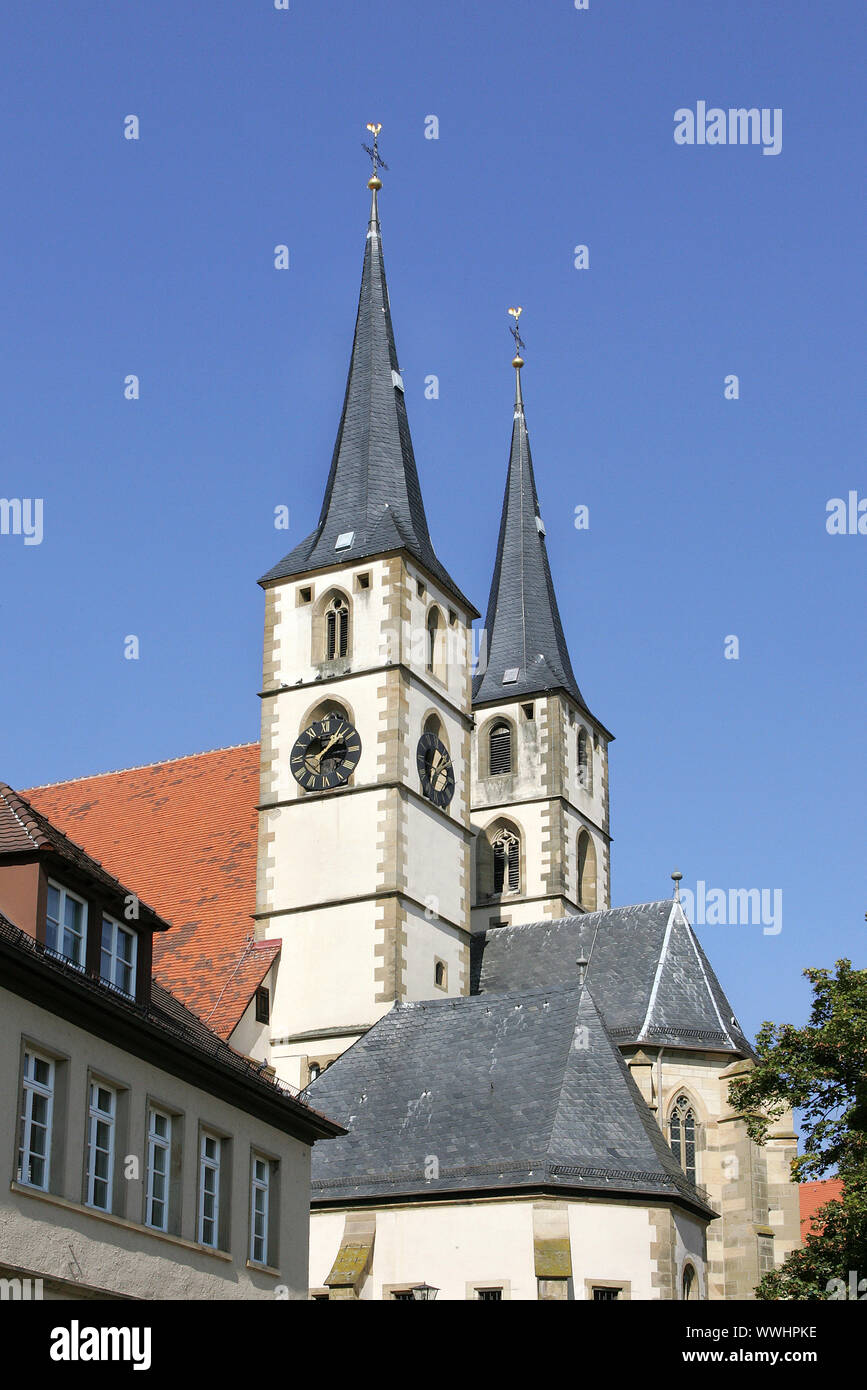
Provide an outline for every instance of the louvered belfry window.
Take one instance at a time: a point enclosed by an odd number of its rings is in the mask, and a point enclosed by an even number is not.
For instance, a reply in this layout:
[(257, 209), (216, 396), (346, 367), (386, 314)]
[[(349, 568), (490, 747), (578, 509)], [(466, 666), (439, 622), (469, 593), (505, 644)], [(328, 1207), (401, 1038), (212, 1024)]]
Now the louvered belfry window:
[(692, 1182), (696, 1182), (696, 1129), (695, 1114), (688, 1097), (680, 1093), (670, 1117), (670, 1145), (674, 1154), (687, 1176)]
[(501, 893), (507, 888), (509, 892), (517, 892), (520, 887), (520, 842), (516, 836), (509, 831), (503, 830), (493, 842), (494, 892)]
[(490, 732), (490, 776), (506, 774), (512, 772), (512, 758), (511, 731), (509, 726), (505, 724), (498, 724)]
[(327, 659), (343, 658), (347, 655), (348, 647), (348, 622), (349, 616), (347, 607), (341, 598), (335, 598), (328, 609), (326, 616), (326, 653)]

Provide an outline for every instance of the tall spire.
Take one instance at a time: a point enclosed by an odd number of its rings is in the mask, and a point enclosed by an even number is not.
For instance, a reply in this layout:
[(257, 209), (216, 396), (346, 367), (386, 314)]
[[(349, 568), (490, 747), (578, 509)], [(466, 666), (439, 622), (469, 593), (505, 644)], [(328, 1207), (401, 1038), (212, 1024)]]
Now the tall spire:
[(518, 329), (521, 308), (508, 310), (514, 318), (516, 392), (510, 457), (495, 566), (485, 622), (487, 637), (487, 663), (485, 671), (474, 679), (474, 704), (539, 694), (562, 688), (587, 709), (574, 675), (560, 618), (545, 545), (545, 529), (540, 514), (524, 408), (521, 379), (523, 345)]
[(371, 203), (356, 324), (344, 402), (320, 517), (316, 529), (262, 579), (261, 583), (400, 549), (410, 552), (450, 592), (472, 609), (436, 556), (431, 541), (418, 478), (394, 338), (383, 256), (377, 194), (382, 186), (377, 170), (386, 168), (378, 154), (378, 126), (368, 126), (375, 136), (372, 150), (373, 172), (368, 182)]

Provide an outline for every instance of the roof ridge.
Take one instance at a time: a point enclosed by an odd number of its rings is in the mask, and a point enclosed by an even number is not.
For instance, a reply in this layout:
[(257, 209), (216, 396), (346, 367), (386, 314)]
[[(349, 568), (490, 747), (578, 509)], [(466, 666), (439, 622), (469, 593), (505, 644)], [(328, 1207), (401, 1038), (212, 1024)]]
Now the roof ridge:
[(233, 745), (227, 745), (212, 749), (207, 749), (196, 752), (117, 769), (112, 769), (48, 783), (34, 785), (26, 789), (29, 792), (46, 790), (53, 788), (72, 785), (80, 782), (94, 780), (99, 777), (116, 776), (129, 772), (164, 766), (174, 763), (207, 756), (211, 754), (257, 746), (261, 741), (257, 739)]

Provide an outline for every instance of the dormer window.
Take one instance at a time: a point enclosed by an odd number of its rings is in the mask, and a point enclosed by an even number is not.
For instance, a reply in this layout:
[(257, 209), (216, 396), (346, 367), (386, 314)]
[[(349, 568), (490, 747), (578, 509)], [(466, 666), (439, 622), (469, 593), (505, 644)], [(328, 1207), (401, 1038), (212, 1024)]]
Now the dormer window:
[(100, 975), (104, 981), (128, 996), (133, 997), (135, 993), (137, 947), (138, 942), (136, 933), (125, 928), (110, 918), (103, 916), (100, 967)]
[(79, 968), (84, 968), (86, 935), (86, 905), (84, 901), (57, 883), (48, 883), (45, 945), (48, 949), (64, 957)]

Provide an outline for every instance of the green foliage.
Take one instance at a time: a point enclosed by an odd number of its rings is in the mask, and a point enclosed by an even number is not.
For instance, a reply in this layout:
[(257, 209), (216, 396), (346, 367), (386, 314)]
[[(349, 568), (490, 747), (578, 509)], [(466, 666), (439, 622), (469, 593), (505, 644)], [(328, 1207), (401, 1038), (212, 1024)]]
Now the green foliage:
[(829, 1280), (846, 1280), (853, 1269), (859, 1280), (867, 1276), (867, 970), (853, 970), (849, 959), (836, 961), (836, 974), (815, 968), (804, 972), (814, 988), (814, 998), (809, 1022), (802, 1028), (765, 1022), (756, 1038), (757, 1064), (750, 1073), (733, 1079), (728, 1090), (731, 1105), (746, 1116), (748, 1133), (759, 1145), (765, 1142), (770, 1124), (791, 1107), (802, 1111), (802, 1153), (793, 1161), (792, 1174), (796, 1182), (818, 1178), (835, 1167), (844, 1184), (843, 1200), (822, 1207), (802, 1249), (791, 1252), (781, 1267), (764, 1277), (755, 1291), (760, 1299), (824, 1299), (841, 1296), (828, 1289)]

